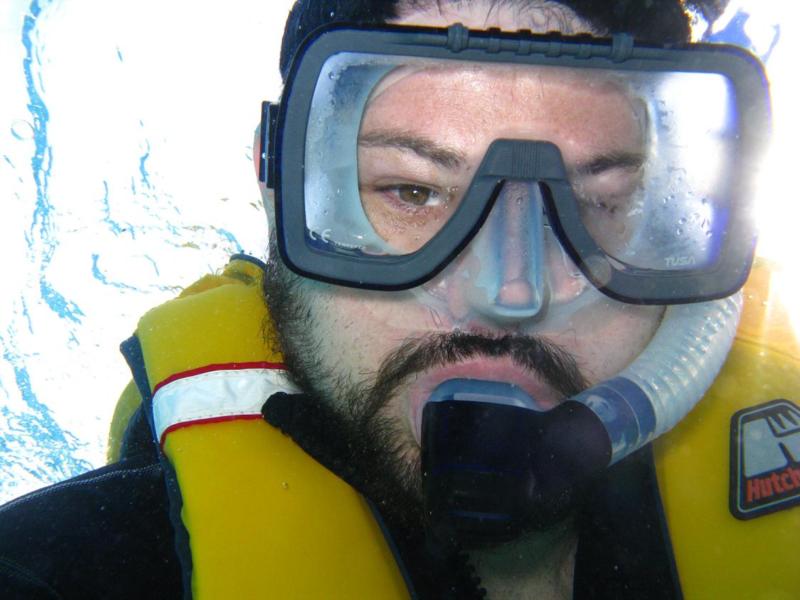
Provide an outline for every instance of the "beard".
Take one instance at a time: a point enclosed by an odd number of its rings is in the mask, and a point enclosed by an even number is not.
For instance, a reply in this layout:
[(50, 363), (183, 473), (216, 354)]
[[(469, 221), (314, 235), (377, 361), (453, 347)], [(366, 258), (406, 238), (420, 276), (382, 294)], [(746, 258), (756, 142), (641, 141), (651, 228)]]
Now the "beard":
[(390, 526), (406, 533), (423, 531), (428, 528), (423, 496), (419, 446), (390, 410), (393, 401), (413, 377), (429, 369), (451, 365), (474, 357), (509, 358), (518, 366), (537, 375), (565, 399), (588, 387), (573, 355), (545, 339), (520, 334), (470, 333), (459, 331), (429, 333), (402, 343), (384, 357), (375, 372), (365, 373), (337, 372), (322, 355), (313, 305), (313, 292), (302, 278), (289, 270), (280, 259), (273, 238), (263, 286), (264, 297), (271, 316), (287, 371), (294, 382), (304, 393), (305, 449), (374, 502)]

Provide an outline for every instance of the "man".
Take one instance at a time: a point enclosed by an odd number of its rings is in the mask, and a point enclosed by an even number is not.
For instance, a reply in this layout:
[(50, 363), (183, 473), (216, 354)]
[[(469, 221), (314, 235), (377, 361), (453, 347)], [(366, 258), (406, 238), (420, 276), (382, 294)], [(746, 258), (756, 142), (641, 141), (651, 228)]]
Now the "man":
[[(147, 314), (124, 349), (144, 402), (129, 423), (119, 463), (3, 507), (0, 573), (20, 597), (175, 595), (310, 597), (671, 597), (681, 594), (647, 443), (675, 425), (703, 394), (725, 359), (738, 320), (739, 290), (752, 260), (752, 230), (745, 211), (749, 179), (740, 173), (756, 156), (767, 111), (761, 73), (736, 54), (730, 69), (699, 53), (635, 53), (631, 37), (593, 40), (622, 31), (650, 43), (677, 44), (688, 41), (688, 18), (679, 2), (475, 2), (299, 2), (288, 20), (281, 63), (286, 87), (280, 106), (265, 106), (260, 135), (260, 175), (271, 224), (272, 247), (265, 275), (248, 259), (236, 259), (221, 278), (201, 280), (179, 300)], [(328, 23), (360, 23), (359, 28), (316, 29)], [(687, 89), (703, 90), (690, 104), (679, 100)], [(579, 38), (530, 37), (554, 31)], [(747, 108), (752, 124), (730, 117)], [(268, 313), (256, 291), (262, 282)], [(716, 163), (686, 148), (705, 150)]]

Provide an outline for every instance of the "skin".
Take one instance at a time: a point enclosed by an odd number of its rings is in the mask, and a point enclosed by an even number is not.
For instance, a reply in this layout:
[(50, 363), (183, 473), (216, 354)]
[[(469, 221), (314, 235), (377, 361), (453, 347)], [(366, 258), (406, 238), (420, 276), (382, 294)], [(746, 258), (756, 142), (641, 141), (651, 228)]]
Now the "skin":
[[(640, 153), (645, 141), (635, 108), (616, 85), (598, 80), (590, 86), (558, 73), (533, 76), (514, 70), (420, 70), (392, 74), (372, 95), (360, 136), (380, 141), (403, 135), (434, 141), (460, 158), (457, 166), (445, 168), (411, 150), (384, 143), (361, 144), (359, 155), (365, 210), (376, 229), (396, 245), (412, 244), (398, 215), (411, 215), (423, 229), (446, 217), (456, 200), (448, 196), (455, 189), (464, 189), (491, 141), (502, 137), (552, 141), (560, 148), (566, 165), (587, 191), (586, 209), (601, 229), (620, 225), (590, 198), (624, 197), (634, 189), (641, 175), (636, 167), (619, 167), (590, 175), (578, 175), (595, 157), (617, 152)], [(574, 273), (575, 269), (557, 251), (547, 253), (549, 309), (531, 316), (500, 316), (475, 307), (463, 274), (471, 272), (473, 257), (468, 249), (448, 269), (416, 291), (388, 293), (358, 290), (297, 278), (273, 259), (278, 285), (291, 286), (292, 303), (299, 318), (276, 322), (286, 352), (298, 365), (298, 380), (340, 415), (361, 415), (366, 408), (355, 406), (352, 390), (373, 388), (380, 372), (390, 367), (398, 348), (424, 340), (432, 334), (462, 331), (490, 340), (509, 335), (534, 338), (556, 347), (572, 360), (584, 378), (582, 385), (597, 383), (615, 375), (638, 355), (656, 331), (662, 312), (660, 308), (627, 305), (602, 297)], [(411, 475), (402, 484), (413, 489), (419, 482), (419, 410), (432, 389), (443, 380), (466, 375), (518, 384), (546, 409), (562, 400), (566, 392), (534, 367), (527, 369), (509, 355), (490, 356), (479, 352), (457, 361), (425, 367), (403, 378), (373, 410), (389, 428), (392, 444), (384, 450)], [(568, 520), (547, 531), (525, 536), (510, 544), (470, 554), (490, 597), (570, 597), (577, 536)], [(543, 32), (557, 28), (567, 33), (591, 32), (585, 24), (565, 9), (552, 12), (536, 8), (525, 12), (476, 2), (467, 7), (406, 11), (398, 23), (443, 26), (459, 21), (472, 28), (532, 29)], [(505, 268), (500, 300), (511, 306), (524, 306), (533, 292), (511, 259)], [(441, 201), (430, 206), (397, 208), (397, 201), (410, 196), (408, 188), (400, 190), (397, 184), (411, 184), (437, 190)], [(516, 200), (526, 198), (524, 189), (510, 186), (504, 198), (506, 210), (512, 210)], [(267, 293), (273, 314), (281, 312)]]

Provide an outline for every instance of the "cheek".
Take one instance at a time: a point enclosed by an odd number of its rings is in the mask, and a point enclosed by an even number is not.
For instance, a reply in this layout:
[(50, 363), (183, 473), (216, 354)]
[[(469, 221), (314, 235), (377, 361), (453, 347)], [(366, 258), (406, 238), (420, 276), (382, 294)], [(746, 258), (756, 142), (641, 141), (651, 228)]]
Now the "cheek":
[(319, 342), (320, 356), (326, 366), (334, 373), (345, 376), (355, 381), (363, 381), (373, 376), (386, 355), (408, 339), (418, 337), (434, 329), (425, 316), (429, 313), (420, 306), (413, 306), (406, 302), (389, 299), (383, 294), (330, 286), (319, 284), (309, 303), (312, 321), (315, 325), (315, 335)]
[(584, 374), (590, 383), (594, 384), (614, 376), (637, 358), (647, 345), (657, 329), (663, 314), (662, 307), (648, 307), (619, 305), (588, 317), (577, 316), (573, 321), (573, 328), (566, 336), (562, 343), (575, 355)]

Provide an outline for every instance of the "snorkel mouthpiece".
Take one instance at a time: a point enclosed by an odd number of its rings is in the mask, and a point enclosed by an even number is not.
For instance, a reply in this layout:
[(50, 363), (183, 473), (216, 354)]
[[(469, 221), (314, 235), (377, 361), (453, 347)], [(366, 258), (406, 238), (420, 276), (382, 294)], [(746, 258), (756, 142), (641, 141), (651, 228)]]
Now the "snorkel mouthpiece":
[(435, 390), (423, 410), (422, 425), (422, 462), (424, 498), (435, 536), (444, 541), (455, 541), (466, 549), (509, 541), (524, 531), (549, 527), (565, 516), (591, 479), (610, 465), (611, 447), (605, 428), (593, 411), (579, 402), (567, 401), (546, 412), (529, 408), (535, 402), (517, 387), (506, 383), (464, 379), (449, 380)]
[(457, 378), (437, 386), (422, 412), (421, 448), (424, 497), (434, 534), (441, 539), (456, 541), (465, 547), (505, 542), (528, 530), (549, 528), (566, 515), (585, 491), (588, 483), (595, 476), (672, 428), (694, 407), (717, 376), (733, 342), (743, 301), (740, 293), (717, 301), (667, 307), (660, 327), (640, 356), (613, 378), (600, 383), (542, 413), (535, 400), (513, 384)]

